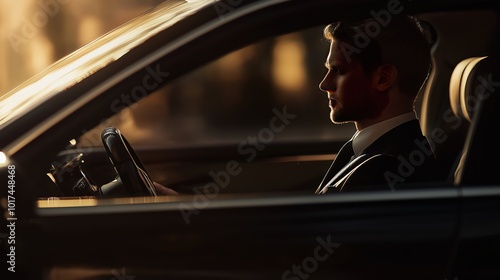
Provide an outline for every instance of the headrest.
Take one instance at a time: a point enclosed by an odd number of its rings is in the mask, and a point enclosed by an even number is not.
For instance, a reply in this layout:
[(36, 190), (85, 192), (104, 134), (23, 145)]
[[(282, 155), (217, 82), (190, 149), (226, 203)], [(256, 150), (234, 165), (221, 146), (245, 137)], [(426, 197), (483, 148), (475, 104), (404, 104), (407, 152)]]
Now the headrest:
[(491, 60), (487, 56), (482, 57), (476, 57), (468, 58), (458, 63), (453, 72), (450, 81), (449, 93), (451, 109), (455, 115), (469, 122), (471, 122), (474, 110), (479, 101), (485, 98), (485, 94), (487, 94), (488, 80), (490, 82), (493, 68)]

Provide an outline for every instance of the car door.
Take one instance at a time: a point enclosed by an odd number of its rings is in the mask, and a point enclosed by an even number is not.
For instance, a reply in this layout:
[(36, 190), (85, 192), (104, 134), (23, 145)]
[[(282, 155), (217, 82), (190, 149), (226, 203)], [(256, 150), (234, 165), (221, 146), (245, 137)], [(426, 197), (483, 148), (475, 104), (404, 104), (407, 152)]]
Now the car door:
[(198, 196), (181, 198), (174, 202), (168, 197), (153, 199), (135, 198), (101, 202), (89, 201), (89, 205), (81, 201), (65, 201), (66, 205), (77, 203), (81, 206), (62, 207), (51, 201), (42, 203), (39, 211), (40, 221), (27, 236), (26, 246), (37, 252), (29, 256), (23, 255), (18, 267), (32, 267), (36, 264), (48, 274), (48, 279), (72, 277), (77, 274), (112, 278), (116, 274), (146, 279), (156, 279), (160, 276), (175, 279), (249, 279), (323, 279), (334, 277), (341, 279), (398, 279), (402, 277), (413, 279), (444, 279), (455, 243), (453, 237), (457, 229), (457, 190), (448, 189), (416, 192), (347, 194), (336, 196), (292, 195), (231, 196), (223, 195)]
[[(444, 279), (452, 263), (459, 224), (460, 190), (451, 184), (422, 186), (399, 192), (373, 192), (349, 193), (332, 196), (317, 196), (310, 193), (274, 193), (240, 194), (222, 193), (221, 177), (238, 181), (238, 170), (248, 167), (233, 163), (245, 160), (226, 156), (219, 160), (226, 167), (231, 163), (233, 173), (223, 169), (214, 170), (213, 189), (200, 193), (177, 197), (141, 197), (102, 199), (88, 198), (58, 198), (41, 196), (31, 200), (28, 190), (45, 183), (24, 177), (25, 188), (21, 193), (26, 199), (19, 207), (25, 207), (16, 231), (20, 245), (16, 254), (21, 275), (38, 278), (42, 274), (44, 279), (92, 278), (191, 279), (195, 278), (208, 279), (295, 279), (322, 278), (356, 279), (377, 278)], [(227, 52), (267, 36), (281, 34), (300, 28), (315, 26), (328, 20), (326, 11), (335, 6), (344, 8), (347, 14), (355, 9), (354, 4), (298, 1), (284, 2), (278, 1), (240, 7), (233, 1), (226, 1), (235, 10), (220, 21), (207, 21), (207, 26), (188, 41), (170, 47), (171, 51), (151, 64), (162, 69), (179, 69), (178, 77)], [(148, 73), (145, 65), (140, 71), (127, 77), (101, 96), (96, 98), (40, 136), (38, 143), (27, 145), (23, 154), (13, 158), (16, 164), (29, 162), (29, 155), (54, 155), (55, 148), (42, 150), (54, 136), (58, 143), (71, 139), (58, 129), (67, 128), (71, 135), (81, 133), (82, 116), (88, 116), (92, 125), (97, 125), (99, 118), (112, 112), (108, 112), (92, 117), (91, 108), (98, 112), (106, 110), (123, 92), (131, 89)], [(80, 90), (86, 85), (96, 83), (125, 62), (120, 62), (76, 86)], [(299, 23), (293, 20), (303, 13), (320, 15), (309, 22)], [(207, 10), (186, 19), (186, 26), (207, 16)], [(272, 189), (273, 182), (263, 180), (259, 189)], [(153, 47), (147, 46), (133, 54), (142, 54)]]

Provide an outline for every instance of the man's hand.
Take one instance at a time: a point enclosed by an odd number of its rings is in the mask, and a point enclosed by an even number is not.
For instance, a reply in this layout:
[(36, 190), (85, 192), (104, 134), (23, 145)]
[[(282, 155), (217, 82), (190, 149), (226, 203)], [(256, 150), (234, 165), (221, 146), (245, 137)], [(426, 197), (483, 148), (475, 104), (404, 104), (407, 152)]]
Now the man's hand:
[(173, 190), (158, 183), (154, 182), (153, 182), (157, 192), (160, 195), (179, 195), (179, 193)]

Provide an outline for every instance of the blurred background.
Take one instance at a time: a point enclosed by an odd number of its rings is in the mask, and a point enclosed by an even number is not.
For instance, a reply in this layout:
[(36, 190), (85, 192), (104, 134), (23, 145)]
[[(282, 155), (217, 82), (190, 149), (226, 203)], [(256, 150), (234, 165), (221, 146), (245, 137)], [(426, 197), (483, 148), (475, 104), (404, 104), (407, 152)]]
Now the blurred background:
[(52, 63), (114, 28), (156, 5), (162, 0), (24, 0), (20, 1), (0, 0), (0, 32), (2, 39), (0, 47), (0, 96), (47, 67)]
[[(273, 109), (297, 115), (284, 132), (274, 135), (274, 141), (301, 141), (312, 142), (348, 139), (354, 130), (353, 125), (332, 125), (329, 119), (329, 110), (326, 95), (317, 88), (325, 72), (324, 66), (329, 44), (322, 37), (323, 25), (310, 29), (269, 39), (238, 50), (178, 79), (142, 100), (136, 105), (123, 111), (93, 130), (86, 133), (78, 142), (84, 146), (100, 146), (99, 135), (104, 126), (113, 125), (121, 129), (132, 145), (203, 145), (241, 142), (268, 126), (274, 115)], [(0, 95), (6, 93), (51, 64), (116, 27), (139, 15), (163, 1), (155, 0), (28, 0), (20, 1), (0, 0), (0, 27), (2, 39), (0, 50)]]

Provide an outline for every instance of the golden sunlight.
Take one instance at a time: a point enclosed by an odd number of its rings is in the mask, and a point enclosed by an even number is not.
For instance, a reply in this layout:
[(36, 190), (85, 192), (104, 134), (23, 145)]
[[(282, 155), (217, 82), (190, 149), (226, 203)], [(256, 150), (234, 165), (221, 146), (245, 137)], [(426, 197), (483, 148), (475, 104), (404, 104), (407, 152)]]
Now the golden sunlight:
[(280, 89), (282, 94), (296, 96), (303, 92), (307, 81), (307, 76), (305, 72), (306, 66), (304, 63), (304, 55), (305, 49), (301, 41), (295, 35), (290, 35), (288, 36), (280, 37), (276, 42), (273, 53), (274, 59), (272, 69), (273, 80), (276, 86)]

